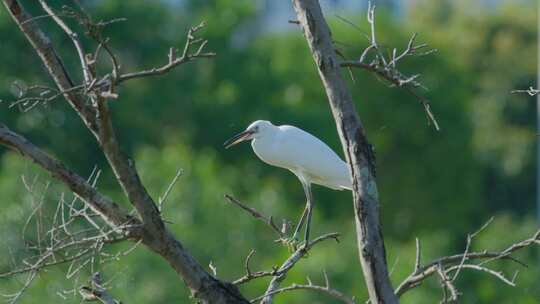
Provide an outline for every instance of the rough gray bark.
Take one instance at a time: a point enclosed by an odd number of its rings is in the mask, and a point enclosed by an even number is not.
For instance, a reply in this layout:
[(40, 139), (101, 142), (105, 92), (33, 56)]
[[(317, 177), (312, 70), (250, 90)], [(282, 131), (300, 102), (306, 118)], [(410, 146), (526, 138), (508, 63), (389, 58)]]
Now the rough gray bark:
[(332, 40), (330, 31), (317, 0), (293, 0), (298, 22), (302, 28), (315, 62), (329, 101), (343, 149), (350, 167), (353, 180), (353, 195), (359, 256), (370, 298), (371, 303), (399, 303), (391, 284), (388, 273), (384, 245), (379, 216), (379, 201), (377, 187), (375, 179), (375, 162), (372, 148), (367, 139), (365, 130), (360, 120), (353, 102), (352, 97), (341, 74), (340, 67)]
[[(249, 303), (232, 284), (220, 281), (207, 272), (165, 226), (154, 201), (147, 192), (140, 180), (133, 162), (122, 152), (113, 127), (106, 99), (102, 96), (92, 96), (92, 103), (87, 103), (74, 92), (75, 85), (64, 66), (59, 55), (55, 50), (50, 39), (17, 0), (2, 0), (5, 7), (42, 61), (58, 88), (91, 132), (95, 136), (129, 201), (137, 210), (140, 220), (133, 218), (140, 228), (139, 233), (133, 237), (164, 258), (179, 275), (190, 289), (193, 296), (203, 303)], [(0, 128), (0, 143), (12, 148), (38, 164), (51, 173), (54, 177), (68, 186), (72, 191), (80, 196), (110, 223), (118, 227), (131, 218), (114, 203), (88, 184), (85, 180), (68, 169), (64, 165), (50, 157), (25, 139), (6, 128)], [(80, 56), (84, 56), (84, 50), (70, 29), (58, 18), (53, 18), (74, 43)], [(85, 78), (84, 87), (89, 87), (92, 75), (86, 73), (88, 66), (85, 58), (80, 58)], [(39, 1), (46, 11), (52, 11), (44, 1)]]

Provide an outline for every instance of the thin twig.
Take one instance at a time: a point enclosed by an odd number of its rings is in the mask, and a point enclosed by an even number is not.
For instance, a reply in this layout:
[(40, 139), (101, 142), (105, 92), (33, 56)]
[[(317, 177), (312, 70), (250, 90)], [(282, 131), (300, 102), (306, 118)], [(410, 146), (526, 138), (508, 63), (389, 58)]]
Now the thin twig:
[(524, 90), (514, 90), (510, 92), (514, 94), (517, 93), (526, 93), (530, 96), (535, 96), (539, 94), (540, 94), (540, 89), (532, 88), (534, 87), (529, 87), (528, 89)]
[(273, 277), (264, 295), (259, 298), (263, 298), (262, 299), (261, 303), (267, 304), (271, 303), (272, 299), (272, 292), (278, 289), (280, 284), (286, 277), (287, 273), (302, 257), (306, 255), (311, 248), (320, 242), (329, 239), (333, 239), (339, 242), (339, 233), (329, 233), (318, 237), (312, 241), (303, 244), (281, 265), (278, 270), (279, 274)]
[[(198, 58), (210, 58), (215, 56), (215, 53), (211, 52), (202, 52), (207, 44), (207, 40), (205, 40), (194, 37), (194, 34), (203, 28), (206, 24), (205, 22), (201, 22), (200, 24), (189, 29), (186, 42), (183, 49), (181, 56), (176, 56), (176, 50), (172, 47), (169, 52), (169, 58), (168, 63), (160, 67), (147, 70), (123, 74), (118, 76), (116, 80), (116, 84), (132, 79), (151, 76), (162, 75), (174, 68), (184, 63), (192, 61)], [(199, 45), (195, 52), (191, 52), (191, 48), (196, 45)]]
[(183, 169), (179, 168), (181, 169), (178, 169), (176, 174), (168, 186), (166, 190), (163, 195), (158, 198), (158, 210), (161, 212), (163, 212), (163, 203), (165, 202), (171, 191), (181, 175), (183, 174)]
[[(433, 53), (436, 49), (430, 49), (423, 51), (429, 46), (426, 44), (416, 44), (417, 35), (415, 32), (409, 40), (406, 48), (398, 54), (397, 48), (392, 49), (391, 55), (387, 59), (377, 42), (375, 26), (375, 6), (369, 2), (367, 13), (367, 21), (370, 26), (370, 34), (368, 38), (370, 44), (365, 48), (357, 60), (345, 60), (340, 63), (340, 67), (345, 67), (349, 69), (353, 67), (360, 68), (371, 72), (387, 81), (393, 85), (403, 88), (420, 102), (424, 108), (429, 123), (433, 124), (434, 128), (438, 131), (440, 130), (439, 124), (431, 110), (430, 101), (423, 96), (415, 92), (414, 88), (423, 87), (421, 83), (417, 80), (419, 75), (406, 76), (397, 69), (397, 64), (406, 57), (414, 55), (421, 56)], [(367, 62), (369, 54), (373, 54), (371, 61)]]
[(260, 212), (255, 209), (245, 205), (238, 200), (232, 196), (228, 194), (225, 194), (224, 197), (231, 203), (239, 207), (257, 219), (265, 223), (266, 224), (279, 235), (281, 239), (284, 235), (285, 231), (284, 233), (273, 221), (273, 220), (272, 216), (267, 216)]
[[(465, 250), (463, 255), (463, 259), (461, 260), (460, 265), (464, 265), (465, 262), (468, 254), (471, 243), (474, 237), (477, 235), (489, 226), (489, 224), (493, 221), (494, 217), (491, 217), (482, 227), (475, 232), (473, 233), (468, 235), (467, 238)], [(456, 280), (458, 276), (460, 271), (460, 267), (458, 267), (452, 279), (452, 282)]]
[[(502, 251), (490, 251), (470, 252), (448, 256), (441, 257), (425, 265), (414, 271), (396, 288), (395, 292), (399, 296), (412, 289), (432, 275), (437, 272), (437, 267), (442, 267), (444, 271), (448, 272), (449, 269), (456, 271), (465, 265), (463, 261), (484, 260), (474, 266), (475, 267), (482, 267), (482, 265), (494, 260), (507, 259), (515, 262), (521, 265), (525, 265), (509, 255), (519, 250), (535, 245), (540, 245), (540, 229), (534, 233), (533, 236), (524, 240), (512, 244)], [(477, 232), (482, 231), (491, 222), (489, 221)], [(472, 268), (474, 267), (466, 266), (468, 268)], [(475, 269), (484, 271), (483, 269)]]
[(52, 18), (65, 33), (66, 33), (73, 43), (76, 49), (82, 68), (85, 81), (85, 84), (89, 84), (92, 80), (91, 73), (90, 75), (88, 64), (86, 61), (85, 51), (78, 37), (77, 33), (72, 30), (48, 5), (44, 0), (38, 0), (43, 8)]
[(414, 271), (418, 271), (419, 267), (420, 269), (421, 261), (421, 247), (420, 242), (418, 238), (415, 239), (416, 245), (416, 255), (415, 262)]
[(447, 268), (446, 271), (448, 273), (454, 271), (456, 271), (463, 268), (467, 269), (471, 269), (485, 272), (494, 276), (499, 279), (503, 282), (513, 287), (515, 287), (515, 283), (512, 281), (506, 278), (502, 272), (498, 272), (483, 266), (474, 264), (464, 264), (462, 265), (458, 265)]
[(261, 277), (271, 276), (275, 276), (279, 274), (278, 269), (277, 267), (272, 267), (274, 268), (270, 271), (260, 271), (252, 272), (250, 268), (250, 261), (254, 254), (255, 254), (255, 250), (252, 249), (246, 258), (245, 263), (245, 265), (246, 275), (234, 281), (233, 282), (234, 285), (240, 285)]
[(293, 284), (290, 286), (274, 290), (264, 295), (255, 298), (251, 300), (251, 304), (266, 297), (271, 296), (289, 291), (302, 289), (307, 290), (312, 290), (317, 291), (330, 296), (344, 303), (351, 304), (356, 304), (354, 297), (350, 297), (346, 295), (340, 291), (335, 289), (331, 287), (326, 271), (323, 271), (323, 273), (325, 284), (324, 286), (318, 285), (314, 285), (309, 278), (307, 278), (308, 284)]

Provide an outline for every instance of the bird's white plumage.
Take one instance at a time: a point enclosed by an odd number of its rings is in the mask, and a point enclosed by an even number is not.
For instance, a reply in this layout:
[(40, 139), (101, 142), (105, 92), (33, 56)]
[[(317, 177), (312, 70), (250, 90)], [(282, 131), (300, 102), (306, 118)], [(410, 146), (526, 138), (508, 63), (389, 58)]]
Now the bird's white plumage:
[(305, 246), (308, 246), (313, 204), (311, 189), (311, 183), (322, 185), (337, 190), (352, 189), (351, 180), (347, 164), (340, 159), (338, 155), (323, 142), (311, 134), (296, 127), (287, 125), (277, 126), (268, 121), (259, 120), (254, 122), (244, 131), (226, 141), (224, 145), (228, 148), (240, 142), (247, 140), (252, 140), (252, 147), (256, 155), (263, 161), (269, 164), (290, 170), (300, 179), (307, 199), (306, 206), (292, 237), (294, 241), (306, 218)]
[(248, 127), (257, 130), (253, 137), (252, 146), (255, 153), (261, 160), (269, 164), (287, 169), (291, 171), (304, 183), (312, 183), (322, 185), (336, 190), (351, 189), (352, 187), (348, 166), (334, 151), (323, 142), (311, 134), (296, 127), (288, 125), (276, 126), (266, 121), (256, 121)]

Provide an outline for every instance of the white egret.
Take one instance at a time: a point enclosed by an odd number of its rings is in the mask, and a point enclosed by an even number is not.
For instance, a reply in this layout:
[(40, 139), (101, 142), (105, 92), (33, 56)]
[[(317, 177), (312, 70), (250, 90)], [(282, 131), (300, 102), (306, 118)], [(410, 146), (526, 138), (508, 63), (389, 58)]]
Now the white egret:
[(305, 233), (305, 244), (308, 244), (312, 211), (314, 204), (311, 191), (311, 184), (316, 184), (337, 190), (352, 189), (351, 178), (347, 164), (329, 147), (323, 142), (311, 134), (296, 127), (288, 125), (275, 126), (270, 121), (258, 120), (249, 125), (246, 130), (226, 141), (224, 145), (228, 148), (243, 141), (252, 140), (251, 144), (255, 153), (262, 161), (271, 165), (287, 169), (296, 175), (302, 184), (307, 200), (306, 206), (293, 235), (292, 240), (294, 241), (305, 220), (307, 213), (307, 221)]

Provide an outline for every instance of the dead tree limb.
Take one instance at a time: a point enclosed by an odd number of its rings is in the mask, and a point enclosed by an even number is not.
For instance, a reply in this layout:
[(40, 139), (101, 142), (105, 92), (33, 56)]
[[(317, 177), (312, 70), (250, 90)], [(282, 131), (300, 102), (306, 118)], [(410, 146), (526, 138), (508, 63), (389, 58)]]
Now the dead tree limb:
[(277, 295), (278, 294), (295, 290), (310, 290), (319, 292), (327, 295), (347, 304), (356, 304), (354, 297), (350, 297), (346, 295), (340, 291), (335, 289), (331, 287), (326, 272), (323, 272), (325, 280), (325, 286), (313, 284), (308, 277), (308, 284), (296, 284), (296, 283), (286, 287), (276, 289), (250, 301), (253, 303), (265, 297)]
[(324, 235), (323, 235), (316, 238), (312, 241), (307, 244), (302, 245), (278, 268), (277, 273), (272, 279), (264, 295), (259, 298), (263, 298), (260, 303), (263, 304), (271, 304), (273, 300), (273, 296), (279, 288), (279, 286), (285, 279), (289, 270), (291, 270), (298, 261), (308, 253), (311, 248), (317, 244), (325, 240), (330, 239), (334, 239), (338, 241), (338, 233), (329, 233)]
[[(272, 277), (265, 293), (251, 300), (252, 304), (260, 300), (262, 304), (272, 304), (274, 295), (293, 290), (303, 289), (316, 291), (328, 294), (330, 296), (347, 303), (354, 303), (354, 299), (347, 296), (342, 292), (336, 289), (330, 287), (329, 281), (325, 271), (324, 274), (326, 286), (313, 285), (308, 279), (308, 285), (302, 284), (294, 284), (288, 287), (280, 288), (280, 284), (284, 281), (289, 271), (317, 244), (328, 239), (333, 239), (339, 242), (339, 233), (328, 233), (315, 238), (312, 242), (303, 244), (294, 250), (290, 256), (282, 263), (280, 267), (273, 266), (271, 270), (251, 272), (250, 262), (256, 250), (251, 250), (245, 261), (245, 266), (246, 274), (233, 282), (236, 285), (244, 284), (253, 280), (264, 277)], [(279, 239), (274, 242), (282, 244), (287, 232), (287, 226), (285, 222), (281, 230), (274, 224), (272, 216), (268, 216), (251, 207), (245, 205), (235, 198), (230, 195), (226, 194), (225, 198), (234, 205), (239, 207), (254, 218), (263, 222), (275, 232), (279, 235)], [(290, 250), (293, 247), (288, 246)]]
[[(484, 272), (492, 275), (503, 282), (514, 287), (514, 279), (509, 279), (499, 272), (489, 268), (484, 264), (497, 260), (506, 259), (517, 263), (523, 266), (523, 263), (511, 257), (511, 254), (519, 250), (536, 245), (540, 245), (540, 230), (536, 231), (531, 237), (512, 244), (500, 251), (470, 251), (470, 244), (473, 237), (488, 225), (484, 225), (480, 230), (472, 234), (467, 237), (467, 244), (464, 253), (442, 257), (434, 260), (422, 266), (416, 267), (410, 275), (403, 281), (399, 285), (396, 289), (396, 293), (399, 297), (408, 291), (418, 286), (425, 280), (435, 274), (444, 273), (447, 281), (451, 283), (456, 280), (462, 269), (469, 269)], [(471, 263), (476, 260), (480, 260), (476, 265)]]
[[(249, 303), (233, 284), (220, 281), (205, 270), (165, 226), (155, 202), (147, 192), (139, 177), (133, 162), (121, 151), (119, 142), (115, 134), (107, 99), (118, 96), (113, 92), (114, 80), (118, 81), (118, 63), (114, 60), (113, 73), (100, 77), (87, 72), (88, 60), (80, 58), (85, 81), (84, 85), (86, 94), (84, 98), (71, 89), (75, 86), (51, 40), (24, 8), (18, 0), (2, 0), (5, 7), (41, 59), (60, 91), (96, 138), (129, 202), (136, 208), (142, 227), (139, 237), (143, 244), (163, 257), (182, 278), (191, 291), (193, 296), (204, 303)], [(20, 151), (52, 173), (54, 177), (64, 183), (89, 203), (93, 202), (100, 212), (108, 216), (108, 220), (114, 219), (111, 224), (119, 225), (125, 213), (115, 212), (111, 202), (107, 200), (92, 187), (87, 187), (80, 178), (74, 178), (79, 183), (72, 183), (75, 174), (42, 153), (34, 146), (4, 127), (3, 132), (4, 138), (3, 143)], [(186, 58), (178, 61), (171, 57), (172, 63), (165, 68), (155, 70), (160, 73), (164, 73), (181, 64), (195, 58), (213, 56), (202, 52), (206, 43), (201, 43), (195, 53), (190, 53), (194, 40), (192, 31), (190, 31), (185, 50)], [(73, 32), (45, 2), (41, 1), (42, 6), (53, 19), (73, 41), (80, 57), (87, 53), (75, 37)], [(139, 77), (150, 76), (158, 73), (148, 73), (144, 71), (132, 77), (125, 76), (124, 80)], [(103, 84), (108, 92), (93, 94), (92, 90), (102, 90)], [(100, 46), (106, 48), (105, 41), (98, 41)], [(86, 98), (92, 99), (88, 103)]]
[(332, 40), (329, 28), (325, 20), (318, 1), (314, 0), (293, 0), (296, 15), (304, 34), (312, 54), (322, 81), (330, 104), (344, 152), (350, 167), (353, 181), (353, 195), (359, 256), (370, 298), (372, 303), (397, 303), (398, 301), (389, 279), (383, 237), (380, 224), (379, 205), (377, 186), (375, 179), (375, 162), (373, 150), (367, 139), (365, 131), (358, 115), (351, 95), (344, 80), (341, 75), (340, 67)]
[(421, 94), (415, 91), (416, 88), (425, 88), (419, 81), (420, 74), (410, 75), (406, 75), (398, 69), (398, 64), (407, 57), (414, 56), (424, 56), (436, 52), (436, 49), (430, 49), (426, 43), (416, 43), (418, 34), (414, 33), (409, 40), (405, 49), (399, 53), (396, 47), (391, 50), (391, 55), (387, 56), (377, 41), (375, 22), (375, 6), (368, 2), (367, 16), (367, 20), (370, 25), (370, 34), (368, 38), (370, 43), (363, 51), (357, 60), (345, 60), (340, 62), (340, 66), (350, 68), (358, 68), (366, 70), (385, 80), (393, 86), (402, 88), (417, 99), (424, 108), (429, 124), (432, 124), (435, 130), (439, 131), (440, 127), (431, 109), (431, 105), (430, 100)]
[(122, 227), (126, 227), (126, 233), (135, 237), (139, 236), (141, 232), (135, 233), (134, 227), (139, 227), (143, 224), (135, 218), (131, 216), (116, 203), (109, 198), (100, 193), (82, 177), (67, 168), (64, 164), (53, 158), (37, 147), (25, 138), (10, 130), (4, 125), (0, 123), (0, 144), (1, 144), (17, 152), (22, 156), (30, 160), (49, 172), (52, 176), (66, 185), (83, 200), (107, 221), (112, 228)]
[(95, 119), (95, 110), (89, 105), (79, 96), (71, 90), (75, 85), (59, 55), (54, 48), (51, 40), (41, 29), (30, 14), (25, 10), (17, 0), (2, 0), (4, 5), (21, 31), (30, 43), (42, 61), (48, 72), (58, 87), (59, 91), (64, 92), (64, 96), (69, 103), (79, 115), (87, 127), (93, 131), (96, 131)]
[(245, 205), (235, 198), (229, 194), (225, 194), (225, 198), (231, 203), (237, 206), (251, 215), (255, 218), (261, 221), (266, 224), (278, 235), (280, 239), (285, 237), (286, 230), (286, 225), (280, 229), (274, 222), (272, 216), (267, 216), (263, 214), (255, 209)]

